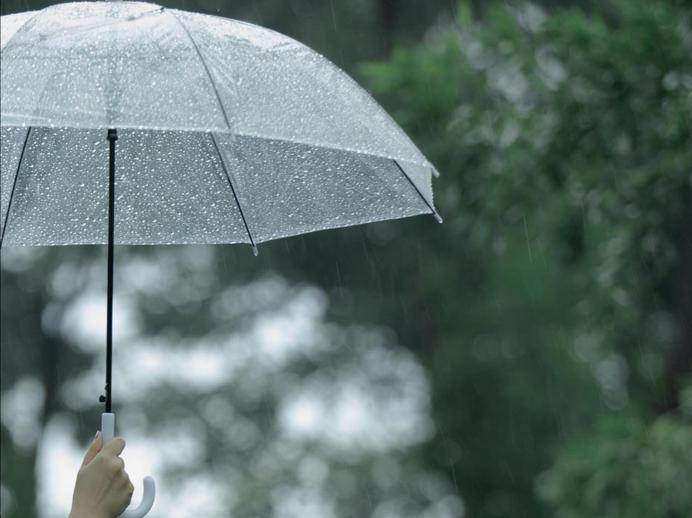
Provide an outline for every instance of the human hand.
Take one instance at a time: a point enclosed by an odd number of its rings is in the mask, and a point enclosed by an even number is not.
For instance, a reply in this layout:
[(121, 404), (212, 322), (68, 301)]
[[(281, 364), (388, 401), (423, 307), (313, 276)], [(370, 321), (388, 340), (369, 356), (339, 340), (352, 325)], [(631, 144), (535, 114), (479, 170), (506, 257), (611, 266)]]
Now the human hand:
[(76, 481), (70, 518), (115, 518), (125, 511), (131, 500), (134, 489), (124, 468), (124, 461), (119, 457), (125, 446), (125, 441), (118, 436), (103, 446), (101, 433), (97, 432), (96, 436), (89, 447), (86, 453)]

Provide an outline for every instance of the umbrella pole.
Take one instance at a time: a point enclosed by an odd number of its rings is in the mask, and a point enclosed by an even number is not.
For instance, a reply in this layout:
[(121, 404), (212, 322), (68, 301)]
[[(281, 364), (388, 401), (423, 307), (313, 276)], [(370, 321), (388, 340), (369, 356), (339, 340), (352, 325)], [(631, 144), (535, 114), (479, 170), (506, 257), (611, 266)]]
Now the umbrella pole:
[[(111, 411), (112, 349), (113, 278), (114, 262), (114, 224), (115, 202), (115, 145), (118, 138), (116, 129), (109, 129), (107, 136), (109, 143), (109, 183), (108, 224), (108, 274), (107, 297), (107, 347), (105, 396), (101, 396), (100, 401), (105, 403), (105, 411), (102, 415), (101, 428), (103, 444), (112, 440), (115, 434), (115, 416)], [(119, 516), (123, 518), (142, 518), (151, 510), (155, 499), (155, 480), (148, 475), (143, 482), (143, 492), (141, 504), (136, 509), (129, 509)]]
[(101, 397), (100, 401), (105, 403), (105, 413), (111, 413), (112, 366), (112, 342), (113, 320), (112, 316), (113, 310), (113, 281), (114, 259), (114, 242), (115, 182), (114, 178), (115, 174), (115, 145), (118, 138), (116, 129), (109, 129), (107, 138), (109, 142), (109, 192), (108, 215), (108, 250), (107, 295), (107, 331), (106, 344), (107, 348), (106, 365), (106, 375), (105, 396)]

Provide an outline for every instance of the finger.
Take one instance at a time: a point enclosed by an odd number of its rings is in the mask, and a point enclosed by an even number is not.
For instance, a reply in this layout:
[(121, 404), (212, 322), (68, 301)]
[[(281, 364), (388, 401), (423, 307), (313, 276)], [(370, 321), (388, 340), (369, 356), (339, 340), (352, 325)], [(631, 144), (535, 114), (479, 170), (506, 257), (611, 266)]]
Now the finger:
[(131, 482), (129, 476), (124, 472), (120, 472), (118, 475), (117, 484), (119, 487), (124, 488), (131, 486)]
[(101, 449), (102, 444), (102, 440), (101, 433), (97, 432), (88, 449), (83, 460), (82, 467), (88, 464), (94, 459)]
[(125, 473), (124, 468), (124, 462), (122, 458), (115, 456), (103, 455), (104, 464), (110, 472), (117, 476), (121, 476)]
[(106, 455), (113, 456), (119, 456), (125, 448), (125, 441), (120, 437), (116, 437), (103, 446), (101, 452)]
[(127, 504), (126, 507), (130, 505), (133, 495), (134, 491), (134, 487), (130, 484), (124, 489), (126, 490), (127, 500), (126, 499)]
[(134, 487), (129, 480), (129, 479), (122, 480), (114, 487), (117, 493), (122, 497), (125, 502), (124, 508), (126, 508), (131, 502), (134, 491)]

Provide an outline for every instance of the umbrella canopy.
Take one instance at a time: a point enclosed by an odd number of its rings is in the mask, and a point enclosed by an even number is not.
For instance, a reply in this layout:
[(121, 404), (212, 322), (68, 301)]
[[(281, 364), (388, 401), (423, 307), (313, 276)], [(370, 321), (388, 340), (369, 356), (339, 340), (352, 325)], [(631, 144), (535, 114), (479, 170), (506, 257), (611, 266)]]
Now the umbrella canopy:
[[(435, 169), (377, 103), (349, 77), (317, 53), (281, 34), (250, 24), (137, 2), (78, 2), (1, 18), (0, 163), (0, 245), (108, 244), (107, 363), (102, 427), (104, 440), (113, 437), (115, 425), (111, 405), (112, 377), (113, 244), (250, 243), (256, 253), (256, 243), (318, 230), (429, 213), (441, 221), (433, 206), (431, 182)], [(147, 477), (142, 505), (122, 516), (140, 518), (154, 505), (154, 480)]]
[(52, 6), (42, 10), (2, 17), (0, 245), (102, 244), (107, 242), (108, 176), (106, 129), (118, 129), (114, 241), (118, 244), (235, 243), (251, 244), (318, 230), (434, 212), (430, 177), (436, 170), (378, 104), (348, 76), (323, 57), (292, 39), (256, 25), (137, 2), (80, 2)]

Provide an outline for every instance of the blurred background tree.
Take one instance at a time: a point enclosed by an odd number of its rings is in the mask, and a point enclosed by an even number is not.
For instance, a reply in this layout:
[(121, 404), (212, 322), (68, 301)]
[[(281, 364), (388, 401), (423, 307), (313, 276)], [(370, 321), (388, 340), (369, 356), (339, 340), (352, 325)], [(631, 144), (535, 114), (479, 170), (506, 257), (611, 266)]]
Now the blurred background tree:
[[(284, 32), (325, 54), (372, 90), (443, 174), (435, 183), (436, 204), (447, 222), (440, 227), (424, 218), (314, 234), (263, 245), (258, 261), (238, 247), (218, 247), (200, 272), (185, 264), (169, 268), (179, 279), (166, 288), (139, 292), (130, 299), (144, 335), (187, 346), (222, 330), (248, 330), (275, 306), (259, 304), (252, 314), (213, 314), (223, 295), (218, 287), (257, 282), (276, 271), (290, 284), (274, 302), (287, 301), (306, 284), (325, 294), (324, 319), (343, 331), (322, 340), (342, 347), (292, 359), (267, 376), (289, 376), (271, 387), (252, 385), (253, 373), (190, 398), (165, 381), (130, 404), (130, 423), (153, 434), (167, 421), (160, 405), (169, 404), (179, 424), (190, 407), (203, 417), (191, 428), (207, 438), (208, 452), (195, 464), (198, 474), (169, 466), (170, 483), (232, 465), (263, 466), (262, 451), (277, 461), (272, 470), (225, 473), (243, 499), (226, 502), (240, 516), (270, 516), (273, 497), (289, 503), (288, 493), (269, 494), (301, 477), (292, 466), (305, 465), (307, 491), (318, 487), (335, 508), (318, 507), (323, 516), (445, 516), (683, 517), (692, 515), (692, 503), (684, 482), (692, 479), (689, 383), (692, 347), (692, 2), (631, 0), (612, 2), (466, 2), (397, 0), (328, 2), (254, 0), (221, 4), (213, 0), (168, 2), (164, 5), (249, 20)], [(94, 352), (75, 345), (64, 324), (70, 309), (101, 271), (100, 250), (90, 249), (50, 250), (4, 263), (2, 274), (2, 397), (32, 390), (43, 399), (36, 411), (42, 426), (58, 413), (78, 415), (78, 436), (85, 440), (98, 417), (95, 401), (73, 404), (63, 386), (93, 364)], [(349, 462), (316, 439), (276, 442), (282, 403), (275, 391), (326, 390), (318, 381), (341, 364), (352, 374), (364, 370), (357, 347), (366, 338), (349, 330), (354, 326), (389, 326), (396, 338), (375, 340), (387, 350), (409, 349), (426, 369), (434, 432), (400, 447), (375, 448)], [(42, 432), (17, 433), (18, 416), (2, 411), (2, 482), (14, 504), (6, 516), (30, 517), (35, 503), (36, 454)], [(215, 395), (230, 403), (236, 419), (256, 434), (250, 446), (233, 449), (202, 410)], [(165, 264), (165, 252), (133, 248), (121, 252), (123, 262)], [(50, 3), (4, 0), (2, 13), (38, 8)], [(382, 383), (390, 397), (406, 386), (393, 372)], [(282, 457), (275, 444), (289, 444), (297, 454)], [(176, 301), (174, 294), (189, 292), (196, 285), (198, 296)], [(253, 387), (259, 396), (243, 401), (243, 387)]]
[[(545, 475), (554, 514), (569, 516), (684, 516), (691, 513), (689, 503), (663, 498), (672, 479), (657, 479), (657, 473), (691, 474), (692, 427), (679, 419), (679, 394), (692, 361), (692, 101), (692, 35), (690, 2), (619, 2), (616, 24), (598, 13), (563, 10), (547, 13), (530, 4), (490, 7), (478, 23), (467, 5), (461, 4), (457, 25), (432, 33), (428, 45), (395, 51), (390, 61), (363, 69), (399, 119), (445, 174), (437, 191), (437, 204), (448, 217), (446, 233), (422, 233), (423, 262), (439, 281), (430, 298), (441, 337), (430, 353), (438, 426), (459, 443), (459, 458), (448, 470), (457, 477), (472, 516), (545, 515), (548, 511), (533, 489), (563, 442), (566, 457)], [(624, 447), (622, 441), (637, 441), (636, 434), (656, 434), (656, 441), (680, 441), (671, 456), (635, 451), (609, 458), (608, 447)], [(638, 491), (629, 478), (642, 471), (640, 454), (661, 465), (640, 475), (648, 491)], [(478, 284), (456, 292), (464, 281), (448, 282), (453, 276), (470, 277)], [(591, 434), (577, 453), (569, 445), (575, 436)], [(443, 257), (466, 258), (476, 266), (450, 263), (440, 264)], [(593, 426), (603, 418), (611, 422), (615, 415), (624, 424), (605, 427)], [(464, 292), (475, 308), (458, 309)], [(663, 424), (655, 419), (661, 412), (671, 414)], [(483, 460), (491, 451), (494, 461)]]

